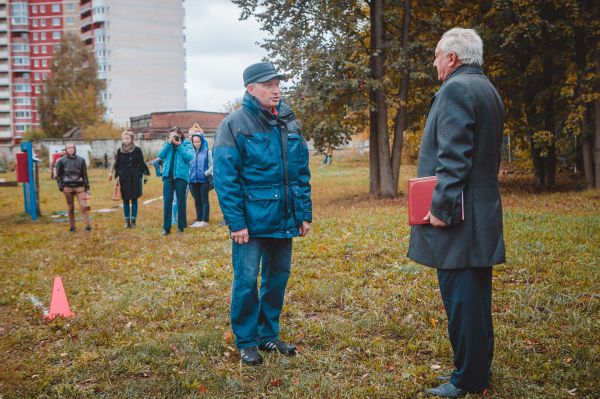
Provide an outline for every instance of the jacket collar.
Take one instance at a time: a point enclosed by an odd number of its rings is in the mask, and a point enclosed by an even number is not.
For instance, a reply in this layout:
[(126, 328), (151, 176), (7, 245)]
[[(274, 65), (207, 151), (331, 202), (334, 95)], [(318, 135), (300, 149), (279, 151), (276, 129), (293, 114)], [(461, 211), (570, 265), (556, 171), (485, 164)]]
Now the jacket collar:
[(483, 70), (480, 66), (464, 64), (454, 70), (451, 74), (447, 76), (442, 85), (452, 78), (456, 76), (464, 73), (467, 74), (483, 74)]
[(291, 120), (295, 119), (295, 115), (289, 106), (284, 101), (280, 100), (276, 108), (277, 112), (276, 116), (269, 110), (261, 106), (256, 98), (246, 91), (242, 103), (243, 108), (262, 119), (266, 122), (271, 125), (285, 124)]

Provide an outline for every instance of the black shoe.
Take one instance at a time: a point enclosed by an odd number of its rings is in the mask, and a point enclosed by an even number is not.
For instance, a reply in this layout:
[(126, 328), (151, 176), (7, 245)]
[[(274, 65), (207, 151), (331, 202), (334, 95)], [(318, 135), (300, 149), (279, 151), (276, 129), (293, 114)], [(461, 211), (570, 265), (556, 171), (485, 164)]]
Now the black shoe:
[(132, 227), (135, 227), (136, 225), (136, 219), (137, 218), (133, 217), (130, 222)]
[(452, 398), (461, 397), (467, 395), (467, 391), (462, 389), (455, 386), (452, 383), (449, 382), (442, 384), (435, 388), (429, 389), (426, 390), (426, 393), (432, 395), (440, 397), (445, 397)]
[(76, 228), (73, 226), (69, 228), (69, 232), (76, 232)]
[(85, 228), (86, 231), (91, 231), (92, 229), (91, 225), (87, 225)]
[(162, 232), (162, 236), (166, 236), (170, 234), (170, 230), (164, 230), (163, 228)]
[(132, 223), (131, 223), (130, 219), (126, 219), (125, 228), (130, 228), (132, 227)]
[(280, 340), (271, 341), (260, 345), (259, 347), (262, 351), (269, 352), (277, 351), (282, 354), (286, 356), (294, 356), (297, 354), (296, 350), (296, 346), (289, 344), (285, 343)]
[(262, 364), (263, 360), (262, 356), (258, 353), (257, 347), (248, 347), (250, 348), (245, 348), (240, 350), (240, 356), (243, 363), (249, 365), (257, 365)]
[(178, 233), (181, 234), (184, 232), (184, 229), (178, 229)]

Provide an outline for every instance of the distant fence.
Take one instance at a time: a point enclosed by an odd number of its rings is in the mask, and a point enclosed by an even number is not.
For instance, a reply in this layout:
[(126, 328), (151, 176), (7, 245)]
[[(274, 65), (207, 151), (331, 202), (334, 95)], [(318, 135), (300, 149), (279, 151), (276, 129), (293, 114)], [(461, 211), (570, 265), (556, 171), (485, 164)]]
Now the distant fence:
[[(39, 154), (43, 154), (50, 158), (52, 154), (63, 148), (67, 142), (71, 142), (80, 147), (79, 155), (83, 157), (90, 163), (90, 161), (102, 161), (106, 155), (111, 160), (117, 150), (121, 145), (121, 139), (101, 139), (93, 140), (71, 139), (44, 139), (34, 143), (33, 148)], [(135, 143), (142, 149), (146, 160), (149, 160), (157, 154), (164, 144), (165, 139), (136, 139)], [(362, 154), (368, 153), (369, 147), (368, 140), (353, 140), (347, 144), (336, 149), (336, 151)], [(0, 148), (0, 157), (11, 161), (15, 159), (16, 153), (20, 151), (18, 146), (10, 147), (5, 146)], [(211, 149), (214, 139), (214, 135), (207, 134), (206, 137)], [(312, 141), (308, 141), (308, 145), (309, 151), (314, 152), (314, 147)]]

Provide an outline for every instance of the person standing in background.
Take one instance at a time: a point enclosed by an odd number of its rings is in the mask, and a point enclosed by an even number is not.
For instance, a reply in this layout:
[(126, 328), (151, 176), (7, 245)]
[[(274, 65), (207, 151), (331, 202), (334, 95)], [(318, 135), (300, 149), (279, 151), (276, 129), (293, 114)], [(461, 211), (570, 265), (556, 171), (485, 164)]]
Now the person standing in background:
[(59, 190), (65, 195), (68, 208), (68, 215), (70, 227), (69, 231), (74, 232), (76, 231), (74, 211), (74, 196), (78, 200), (86, 231), (90, 231), (91, 227), (89, 219), (89, 208), (87, 200), (90, 194), (90, 187), (85, 160), (83, 158), (76, 155), (76, 148), (74, 143), (70, 142), (65, 145), (65, 156), (59, 159), (55, 165), (56, 171), (56, 178)]
[(212, 153), (209, 149), (208, 141), (204, 137), (202, 129), (195, 130), (190, 137), (195, 153), (190, 165), (190, 176), (189, 183), (190, 191), (194, 199), (196, 214), (196, 222), (191, 225), (192, 228), (208, 226), (210, 209), (209, 198), (210, 180), (212, 176), (213, 164)]
[[(114, 168), (114, 176), (119, 182), (123, 204), (125, 223), (125, 228), (130, 228), (136, 225), (138, 206), (138, 199), (142, 194), (142, 177), (145, 184), (150, 173), (144, 159), (141, 149), (134, 144), (134, 132), (125, 130), (122, 134), (122, 145), (117, 151), (113, 167)], [(112, 180), (113, 174), (111, 174), (108, 180)]]
[(182, 233), (186, 226), (186, 192), (189, 179), (189, 164), (194, 155), (194, 150), (189, 140), (185, 138), (180, 128), (174, 127), (169, 132), (169, 137), (157, 157), (163, 160), (162, 176), (163, 180), (163, 236), (170, 235), (172, 211), (172, 205), (175, 192), (177, 196), (178, 214), (178, 232)]

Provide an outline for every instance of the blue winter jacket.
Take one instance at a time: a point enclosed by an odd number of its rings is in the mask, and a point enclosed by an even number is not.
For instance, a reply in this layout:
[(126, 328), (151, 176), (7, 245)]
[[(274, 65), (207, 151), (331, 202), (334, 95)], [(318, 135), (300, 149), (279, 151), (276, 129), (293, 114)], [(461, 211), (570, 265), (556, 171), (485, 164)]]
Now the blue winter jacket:
[(221, 122), (216, 135), (214, 149), (214, 184), (222, 211), (231, 231), (236, 231), (248, 228), (251, 237), (291, 238), (299, 234), (299, 227), (305, 221), (312, 222), (312, 208), (308, 149), (293, 112), (285, 103), (279, 102), (277, 116), (260, 106), (255, 98), (246, 92), (242, 107), (232, 113)]
[(201, 134), (195, 134), (201, 138), (202, 145), (197, 151), (194, 147), (194, 155), (190, 163), (189, 182), (192, 183), (207, 183), (210, 179), (211, 174), (212, 176), (213, 164), (212, 153), (208, 147), (208, 142)]
[(158, 158), (162, 159), (163, 163), (162, 168), (162, 175), (163, 179), (168, 179), (171, 166), (171, 159), (174, 153), (175, 153), (175, 156), (173, 178), (178, 179), (182, 179), (188, 182), (189, 180), (189, 164), (194, 155), (194, 150), (192, 144), (186, 139), (184, 139), (181, 144), (177, 146), (175, 152), (174, 152), (172, 143), (167, 142), (163, 147), (158, 154)]

